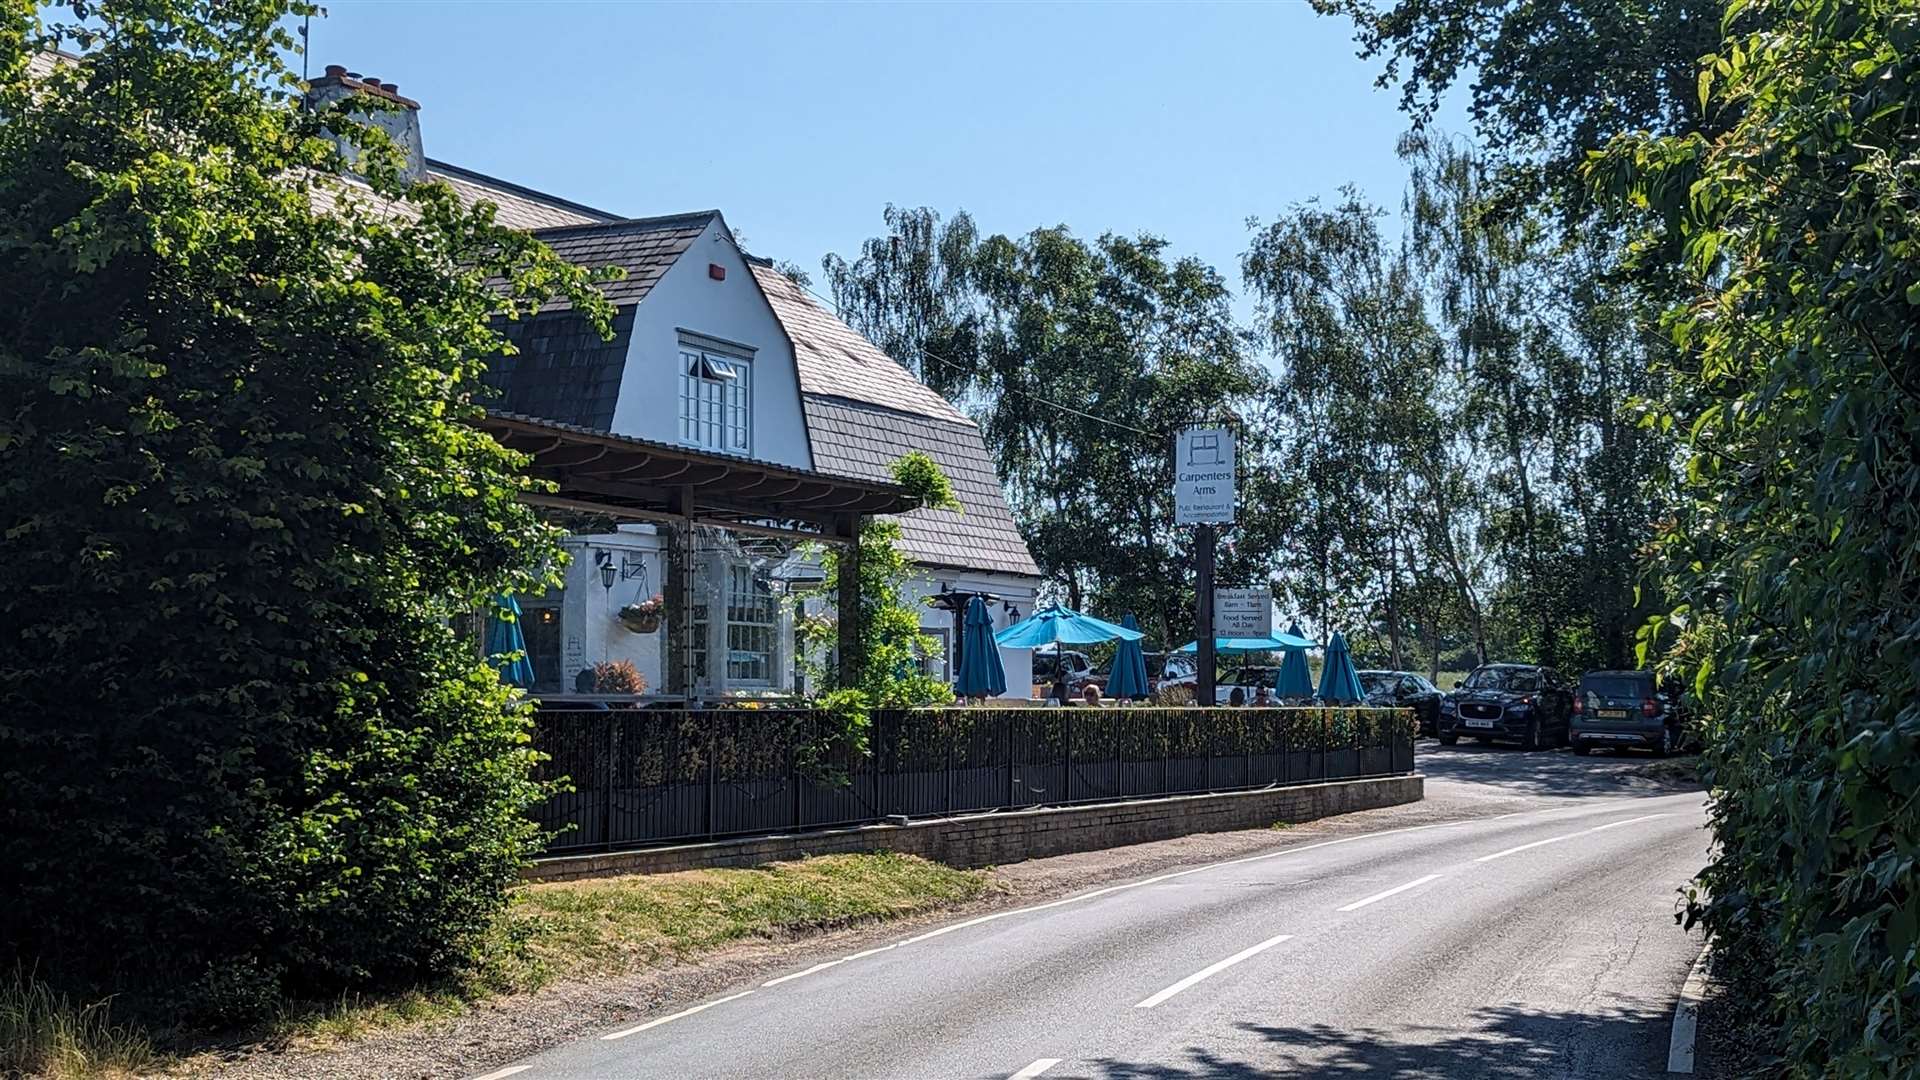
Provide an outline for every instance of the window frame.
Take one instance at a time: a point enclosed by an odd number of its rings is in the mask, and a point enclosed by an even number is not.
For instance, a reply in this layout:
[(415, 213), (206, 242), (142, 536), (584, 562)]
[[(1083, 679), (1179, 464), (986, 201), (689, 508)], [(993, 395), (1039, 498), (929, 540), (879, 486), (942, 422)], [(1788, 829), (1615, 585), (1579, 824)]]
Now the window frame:
[(755, 349), (681, 330), (676, 351), (677, 389), (676, 426), (680, 444), (716, 453), (751, 457), (754, 443), (753, 400), (754, 386), (753, 363)]

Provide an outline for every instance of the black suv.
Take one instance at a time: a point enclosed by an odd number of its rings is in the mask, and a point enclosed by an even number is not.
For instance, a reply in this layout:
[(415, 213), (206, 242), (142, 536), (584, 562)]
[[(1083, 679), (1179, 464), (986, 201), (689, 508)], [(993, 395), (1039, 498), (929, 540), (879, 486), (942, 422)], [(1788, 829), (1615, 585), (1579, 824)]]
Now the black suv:
[(1484, 742), (1497, 739), (1516, 741), (1529, 750), (1559, 744), (1568, 738), (1574, 688), (1554, 670), (1534, 665), (1492, 664), (1476, 668), (1458, 687), (1444, 696), (1440, 702), (1437, 735), (1442, 745), (1454, 745), (1463, 734)]
[(1357, 673), (1366, 696), (1366, 704), (1376, 706), (1394, 706), (1411, 708), (1415, 714), (1420, 735), (1432, 735), (1436, 733), (1441, 692), (1423, 676), (1413, 672), (1374, 670), (1362, 670)]
[(1652, 672), (1627, 670), (1592, 671), (1582, 676), (1573, 705), (1570, 739), (1575, 754), (1585, 754), (1596, 747), (1642, 747), (1653, 751), (1656, 756), (1665, 756), (1679, 750), (1683, 741), (1683, 715), (1672, 695), (1661, 693)]

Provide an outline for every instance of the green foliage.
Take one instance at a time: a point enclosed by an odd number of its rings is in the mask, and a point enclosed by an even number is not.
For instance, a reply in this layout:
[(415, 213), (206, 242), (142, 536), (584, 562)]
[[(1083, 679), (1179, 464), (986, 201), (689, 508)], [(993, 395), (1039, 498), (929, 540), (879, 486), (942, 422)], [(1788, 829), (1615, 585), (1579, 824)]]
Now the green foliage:
[(1661, 533), (1659, 558), (1683, 604), (1648, 628), (1651, 648), (1675, 642), (1668, 662), (1688, 674), (1706, 718), (1703, 776), (1714, 788), (1715, 855), (1692, 898), (1690, 917), (1704, 920), (1796, 1076), (1913, 1076), (1920, 1054), (1920, 879), (1912, 853), (1920, 843), (1920, 536), (1920, 375), (1914, 359), (1920, 324), (1920, 177), (1912, 163), (1920, 135), (1920, 13), (1892, 0), (1781, 0), (1728, 6), (1727, 19), (1758, 23), (1707, 60), (1697, 84), (1707, 110), (1724, 128), (1661, 139), (1621, 138), (1589, 170), (1599, 196), (1645, 223), (1638, 250), (1647, 262), (1680, 252), (1666, 326), (1679, 352), (1668, 407), (1647, 422), (1686, 434), (1686, 500)]
[[(887, 235), (870, 239), (852, 263), (830, 255), (822, 264), (840, 315), (943, 394), (970, 407), (999, 469), (1009, 503), (1038, 566), (1070, 607), (1113, 615), (1135, 610), (1152, 639), (1185, 641), (1192, 611), (1190, 544), (1173, 523), (1169, 442), (1174, 429), (1204, 418), (1241, 419), (1246, 503), (1279, 505), (1283, 500), (1258, 465), (1267, 430), (1258, 413), (1265, 377), (1232, 317), (1230, 291), (1218, 272), (1193, 258), (1170, 259), (1160, 237), (1107, 234), (1088, 242), (1064, 227), (1039, 229), (1023, 236), (980, 235), (964, 212), (944, 223), (932, 209), (887, 208)], [(1250, 528), (1221, 554), (1221, 580), (1264, 581), (1274, 532)]]
[(932, 458), (922, 451), (913, 451), (894, 462), (891, 470), (894, 482), (900, 486), (924, 508), (959, 511), (961, 507), (950, 481)]
[[(581, 272), (437, 184), (404, 185), (389, 144), (337, 110), (303, 111), (283, 58), (298, 5), (267, 0), (110, 0), (74, 5), (70, 20), (40, 28), (22, 3), (0, 5), (0, 342), (0, 622), (0, 862), (13, 871), (0, 916), (0, 949), (69, 987), (172, 991), (208, 971), (203, 1006), (218, 1013), (250, 1008), (264, 986), (309, 991), (427, 976), (459, 966), (497, 913), (535, 834), (523, 811), (544, 790), (531, 780), (524, 709), (450, 624), (496, 593), (538, 589), (561, 559), (556, 534), (521, 504), (523, 460), (477, 431), (483, 362), (503, 349), (490, 317), (562, 291), (604, 326), (608, 310)], [(81, 42), (87, 59), (30, 85), (23, 51), (63, 33)], [(329, 130), (363, 139), (370, 191), (333, 180), (343, 164)], [(323, 215), (312, 208), (319, 188), (351, 196)]]
[[(952, 702), (951, 686), (922, 672), (921, 659), (938, 655), (939, 642), (921, 629), (919, 608), (906, 599), (903, 586), (920, 575), (897, 545), (902, 531), (896, 521), (879, 518), (863, 519), (855, 550), (860, 600), (860, 650), (864, 661), (857, 685), (839, 686), (837, 672), (814, 672), (834, 691), (821, 699), (830, 712), (842, 718), (857, 741), (867, 725), (867, 710), (874, 708), (890, 709)], [(950, 482), (929, 456), (914, 451), (893, 464), (894, 479), (928, 506), (942, 506), (954, 499)], [(845, 560), (842, 548), (828, 548), (823, 554), (824, 583), (799, 597), (835, 609)], [(804, 654), (820, 657), (838, 645), (838, 618), (802, 619), (799, 629)]]

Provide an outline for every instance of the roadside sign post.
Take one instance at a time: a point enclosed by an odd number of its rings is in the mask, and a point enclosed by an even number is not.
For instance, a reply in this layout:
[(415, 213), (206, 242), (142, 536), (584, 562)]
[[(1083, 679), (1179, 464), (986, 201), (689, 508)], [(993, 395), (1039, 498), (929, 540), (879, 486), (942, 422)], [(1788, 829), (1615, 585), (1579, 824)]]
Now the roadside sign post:
[(1233, 429), (1217, 424), (1188, 426), (1177, 433), (1174, 444), (1175, 525), (1194, 525), (1194, 559), (1196, 575), (1196, 705), (1215, 705), (1214, 588), (1216, 526), (1233, 524), (1236, 492), (1236, 441)]

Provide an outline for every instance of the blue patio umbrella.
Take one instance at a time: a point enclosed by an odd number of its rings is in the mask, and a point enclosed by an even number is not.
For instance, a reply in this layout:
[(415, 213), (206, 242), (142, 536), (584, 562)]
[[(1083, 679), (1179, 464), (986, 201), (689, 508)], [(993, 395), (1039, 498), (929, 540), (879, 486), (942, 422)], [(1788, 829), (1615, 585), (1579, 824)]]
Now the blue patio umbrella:
[(968, 601), (963, 627), (960, 666), (954, 692), (961, 697), (998, 696), (1004, 694), (1007, 688), (1005, 672), (994, 637), (991, 618), (984, 600), (976, 595)]
[[(515, 599), (510, 595), (496, 595), (495, 610), (487, 616), (485, 647), (490, 660), (498, 668), (503, 681), (528, 689), (532, 688), (535, 676), (520, 625), (521, 611)], [(506, 654), (515, 654), (514, 658), (508, 659)]]
[(999, 632), (995, 637), (997, 644), (1009, 648), (1034, 648), (1051, 644), (1092, 644), (1118, 639), (1124, 641), (1139, 641), (1144, 636), (1140, 631), (1106, 621), (1055, 605), (1036, 612), (1026, 619)]
[(1365, 698), (1345, 637), (1340, 632), (1334, 632), (1326, 649), (1321, 683), (1318, 696), (1327, 702), (1359, 702)]
[[(1288, 699), (1311, 698), (1315, 693), (1304, 647), (1288, 647), (1284, 653), (1274, 692), (1276, 697)], [(1301, 638), (1297, 622), (1286, 631), (1289, 637)]]
[[(1103, 690), (1108, 697), (1132, 699), (1146, 697), (1148, 693), (1148, 678), (1140, 640), (1122, 640), (1116, 648), (1108, 683)], [(1130, 630), (1138, 630), (1137, 620), (1131, 612), (1123, 618), (1122, 626)]]
[[(1318, 643), (1292, 632), (1274, 634), (1268, 637), (1248, 638), (1236, 638), (1216, 637), (1215, 642), (1215, 653), (1256, 653), (1317, 647)], [(1183, 653), (1193, 653), (1197, 651), (1197, 642), (1189, 642), (1176, 651)]]

